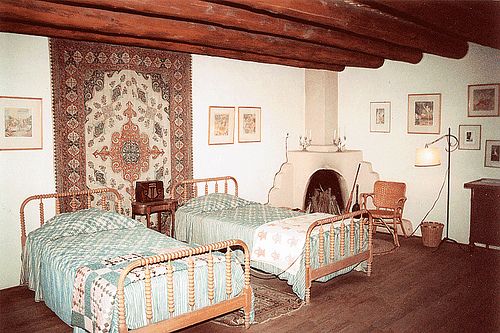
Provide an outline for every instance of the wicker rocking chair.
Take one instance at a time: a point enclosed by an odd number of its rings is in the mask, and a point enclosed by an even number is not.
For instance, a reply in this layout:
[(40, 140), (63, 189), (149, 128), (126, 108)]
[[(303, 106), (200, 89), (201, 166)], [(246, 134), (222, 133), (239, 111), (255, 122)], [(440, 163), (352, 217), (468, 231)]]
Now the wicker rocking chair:
[[(406, 187), (406, 183), (382, 181), (376, 181), (374, 185), (374, 189), (373, 193), (361, 193), (361, 207), (369, 210), (372, 215), (375, 227), (380, 226), (386, 227), (393, 236), (395, 247), (400, 247), (398, 236), (398, 225), (401, 225), (401, 228), (405, 237), (408, 237), (402, 223), (402, 217), (404, 205), (407, 198), (405, 197)], [(369, 204), (369, 197), (374, 207), (374, 210)]]

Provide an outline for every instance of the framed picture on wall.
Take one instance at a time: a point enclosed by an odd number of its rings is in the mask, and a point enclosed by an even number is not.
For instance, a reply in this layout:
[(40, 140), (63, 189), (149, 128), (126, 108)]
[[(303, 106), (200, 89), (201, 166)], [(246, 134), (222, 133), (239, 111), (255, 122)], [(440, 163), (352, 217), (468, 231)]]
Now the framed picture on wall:
[(387, 133), (390, 132), (391, 108), (391, 102), (370, 102), (370, 132), (383, 132)]
[(234, 144), (234, 139), (235, 107), (219, 106), (209, 106), (209, 122), (208, 141), (209, 145), (226, 144)]
[(261, 142), (261, 107), (238, 107), (238, 142)]
[(464, 150), (480, 150), (481, 146), (481, 125), (459, 125), (459, 149)]
[(42, 149), (42, 98), (0, 96), (0, 150), (29, 150)]
[(441, 93), (433, 93), (431, 94), (408, 94), (408, 125), (407, 127), (408, 133), (425, 134), (440, 134), (441, 112)]
[(486, 140), (486, 142), (485, 147), (486, 145), (485, 154), (485, 167), (491, 167), (500, 168), (500, 140)]
[(468, 117), (496, 117), (500, 115), (499, 110), (499, 90), (500, 86), (500, 83), (490, 84), (468, 85)]

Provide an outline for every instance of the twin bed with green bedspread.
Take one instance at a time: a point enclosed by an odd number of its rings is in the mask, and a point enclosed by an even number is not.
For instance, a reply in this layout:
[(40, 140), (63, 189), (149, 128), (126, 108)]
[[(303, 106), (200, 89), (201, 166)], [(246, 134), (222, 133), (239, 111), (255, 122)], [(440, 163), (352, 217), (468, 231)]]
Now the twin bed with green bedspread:
[[(42, 300), (66, 323), (74, 328), (74, 332), (119, 332), (119, 319), (117, 299), (118, 281), (126, 266), (144, 258), (154, 258), (151, 263), (135, 269), (126, 276), (124, 286), (126, 323), (120, 331), (138, 328), (178, 316), (182, 316), (196, 310), (203, 313), (196, 319), (207, 317), (205, 310), (214, 304), (238, 297), (238, 302), (216, 311), (220, 314), (239, 308), (250, 310), (250, 306), (239, 306), (251, 303), (250, 275), (248, 269), (245, 273), (239, 262), (232, 258), (233, 254), (230, 250), (229, 255), (211, 251), (212, 247), (204, 247), (195, 253), (192, 246), (161, 234), (146, 227), (140, 222), (114, 212), (107, 212), (94, 207), (69, 213), (58, 214), (28, 235), (23, 249), (21, 281), (35, 292), (35, 301)], [(159, 263), (165, 256), (176, 257), (183, 251), (188, 251), (189, 255), (179, 255), (185, 258)], [(227, 241), (215, 247), (228, 249), (236, 241)], [(24, 216), (22, 211), (22, 225), (24, 234)], [(150, 303), (144, 296), (150, 293)], [(248, 310), (247, 317), (254, 317)]]
[[(197, 244), (206, 244), (226, 239), (237, 238), (242, 240), (248, 245), (251, 255), (251, 267), (276, 275), (290, 284), (294, 292), (302, 299), (306, 298), (308, 284), (306, 280), (305, 250), (298, 259), (300, 263), (297, 272), (290, 272), (267, 262), (260, 261), (254, 254), (253, 245), (256, 234), (264, 224), (282, 222), (307, 214), (284, 208), (280, 208), (245, 200), (234, 195), (223, 193), (208, 193), (208, 194), (190, 199), (176, 211), (175, 239)], [(322, 230), (321, 241), (317, 227), (312, 234), (310, 241), (311, 250), (310, 265), (312, 269), (337, 262), (363, 253), (367, 254), (363, 260), (355, 262), (317, 279), (322, 282), (355, 269), (367, 271), (371, 260), (371, 237), (369, 237), (369, 225), (365, 219), (355, 219), (347, 215), (345, 219), (326, 214), (316, 214), (316, 220), (332, 220)], [(279, 252), (285, 252), (287, 244)], [(323, 258), (320, 264), (320, 251)], [(332, 234), (329, 230), (332, 223)], [(333, 241), (329, 240), (333, 233)]]

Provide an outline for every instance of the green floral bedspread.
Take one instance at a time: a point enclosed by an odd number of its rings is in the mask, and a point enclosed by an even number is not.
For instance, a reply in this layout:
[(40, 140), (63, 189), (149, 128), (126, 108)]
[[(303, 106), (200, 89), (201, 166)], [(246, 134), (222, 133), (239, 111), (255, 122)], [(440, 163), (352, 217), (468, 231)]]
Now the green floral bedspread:
[[(143, 256), (165, 252), (166, 249), (184, 247), (189, 245), (165, 236), (155, 231), (146, 228), (142, 223), (121, 215), (92, 208), (72, 213), (61, 214), (48, 221), (41, 228), (29, 233), (23, 255), (23, 261), (21, 281), (28, 283), (29, 288), (35, 291), (35, 300), (42, 300), (67, 324), (71, 326), (73, 289), (76, 271), (79, 267), (86, 266), (91, 267), (115, 257), (132, 254)], [(144, 281), (129, 284), (125, 287), (127, 323), (130, 328), (136, 328), (145, 325), (144, 310)], [(153, 312), (155, 320), (165, 319), (168, 315), (166, 297), (166, 284), (164, 274), (152, 279), (153, 290), (156, 290), (153, 297)], [(174, 276), (175, 303), (176, 309), (174, 316), (188, 311), (187, 288), (187, 270), (177, 267)], [(233, 295), (239, 294), (243, 287), (244, 275), (240, 266), (235, 263), (232, 270)], [(196, 308), (202, 307), (209, 304), (206, 284), (195, 282)], [(225, 278), (218, 278), (220, 286), (216, 286), (215, 295), (216, 302), (225, 299)], [(195, 281), (206, 281), (207, 271), (206, 266), (196, 267), (195, 274)], [(214, 273), (225, 277), (225, 264), (215, 264)], [(116, 320), (116, 303), (110, 331), (114, 333), (117, 329)]]

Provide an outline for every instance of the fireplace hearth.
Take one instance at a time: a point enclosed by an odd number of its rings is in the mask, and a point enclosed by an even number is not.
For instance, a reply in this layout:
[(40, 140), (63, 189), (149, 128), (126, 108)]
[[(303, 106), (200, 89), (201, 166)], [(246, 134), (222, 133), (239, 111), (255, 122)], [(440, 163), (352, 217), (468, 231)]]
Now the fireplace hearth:
[(310, 198), (314, 196), (314, 191), (318, 188), (317, 201), (321, 193), (330, 189), (330, 195), (335, 195), (340, 211), (343, 211), (355, 178), (358, 164), (361, 164), (357, 182), (360, 192), (371, 192), (375, 181), (379, 179), (378, 173), (374, 172), (370, 163), (363, 160), (362, 152), (358, 150), (349, 150), (341, 152), (321, 151), (288, 151), (288, 162), (282, 165), (280, 171), (275, 177), (273, 186), (269, 192), (269, 204), (273, 206), (286, 207), (297, 209), (304, 209), (308, 208)]

